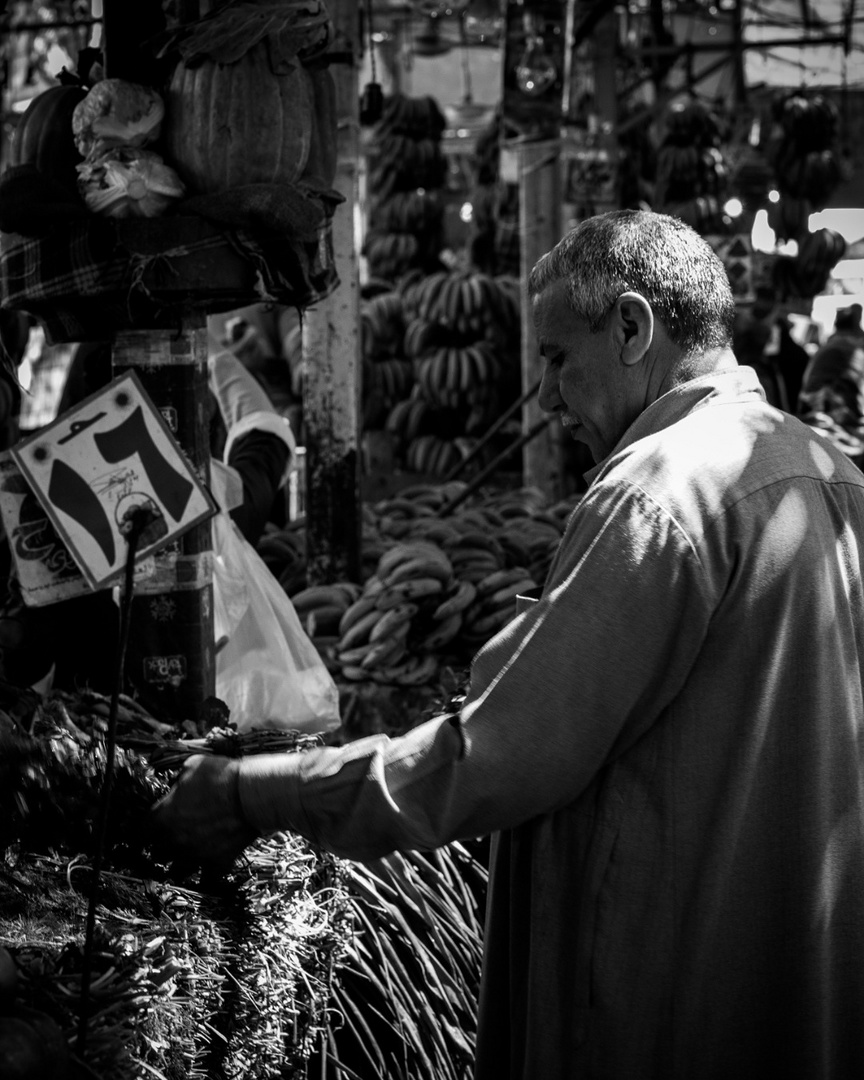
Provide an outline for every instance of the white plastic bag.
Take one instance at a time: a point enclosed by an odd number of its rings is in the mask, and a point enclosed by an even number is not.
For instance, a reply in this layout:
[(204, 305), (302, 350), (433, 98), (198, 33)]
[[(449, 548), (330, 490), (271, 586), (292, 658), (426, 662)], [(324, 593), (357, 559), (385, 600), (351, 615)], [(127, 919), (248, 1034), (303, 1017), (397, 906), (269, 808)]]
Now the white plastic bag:
[(218, 513), (213, 520), (214, 572), (214, 619), (216, 644), (216, 696), (230, 708), (230, 720), (242, 732), (254, 727), (319, 733), (334, 730), (340, 724), (338, 688), (314, 645), (303, 628), (292, 603), (254, 548), (245, 540), (226, 513)]

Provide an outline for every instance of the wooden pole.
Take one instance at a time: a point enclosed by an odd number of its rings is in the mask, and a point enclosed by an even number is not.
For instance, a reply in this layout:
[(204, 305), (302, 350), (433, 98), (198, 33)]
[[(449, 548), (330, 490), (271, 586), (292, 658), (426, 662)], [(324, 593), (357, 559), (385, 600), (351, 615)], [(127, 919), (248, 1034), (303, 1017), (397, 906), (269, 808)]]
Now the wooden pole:
[[(532, 307), (528, 294), (527, 283), (528, 276), (536, 261), (556, 244), (561, 237), (560, 142), (555, 139), (517, 144), (521, 242), (521, 364), (523, 389), (532, 386), (542, 377), (543, 363), (539, 355), (534, 329)], [(550, 500), (563, 496), (563, 458), (559, 426), (549, 425), (525, 445), (523, 451), (523, 481), (525, 485), (539, 488)], [(535, 397), (527, 402), (523, 411), (522, 428), (524, 435), (535, 429), (543, 414)]]
[(597, 21), (592, 37), (592, 65), (594, 70), (595, 98), (599, 124), (598, 147), (607, 153), (609, 169), (613, 179), (608, 188), (612, 200), (605, 204), (598, 201), (596, 211), (601, 213), (620, 208), (619, 181), (619, 142), (618, 111), (619, 89), (617, 77), (616, 58), (618, 34), (617, 20), (614, 11), (610, 11)]
[[(212, 525), (208, 519), (154, 555), (151, 575), (136, 584), (132, 601), (129, 642), (126, 655), (126, 678), (140, 693), (148, 707), (175, 720), (197, 720), (203, 701), (215, 694), (215, 663), (212, 580)], [(172, 330), (142, 327), (117, 332), (112, 343), (112, 367), (115, 375), (133, 369), (203, 482), (209, 484), (210, 464), (206, 325), (204, 315), (191, 314)], [(121, 6), (119, 0), (103, 0), (103, 48), (106, 76), (158, 86), (159, 67), (141, 43), (165, 26), (159, 0), (146, 0)]]
[(302, 333), (304, 365), (303, 411), (306, 446), (305, 498), (307, 543), (307, 578), (310, 583), (324, 583), (340, 579), (359, 580), (361, 556), (360, 456), (359, 452), (360, 400), (359, 271), (354, 229), (358, 192), (359, 128), (359, 24), (357, 0), (334, 0), (327, 7), (336, 28), (336, 50), (342, 59), (331, 66), (336, 84), (338, 128), (337, 172), (334, 187), (346, 200), (336, 208), (332, 224), (335, 267), (340, 283), (331, 295), (305, 313)]
[[(215, 694), (215, 668), (212, 559), (212, 523), (208, 519), (154, 554), (149, 575), (136, 583), (132, 601), (130, 635), (126, 658), (126, 679), (140, 694), (147, 707), (178, 721), (184, 719), (196, 720), (205, 699)], [(133, 370), (202, 481), (210, 484), (209, 401), (206, 328), (203, 316), (190, 318), (180, 330), (148, 329), (120, 331), (112, 343), (112, 365), (115, 376)]]

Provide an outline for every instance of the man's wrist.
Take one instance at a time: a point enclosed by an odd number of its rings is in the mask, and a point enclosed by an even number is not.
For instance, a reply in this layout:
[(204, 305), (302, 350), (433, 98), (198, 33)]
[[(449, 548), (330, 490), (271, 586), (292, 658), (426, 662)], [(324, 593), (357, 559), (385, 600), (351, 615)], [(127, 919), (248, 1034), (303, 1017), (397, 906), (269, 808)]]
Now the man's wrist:
[(299, 754), (258, 754), (239, 759), (236, 788), (240, 812), (244, 821), (261, 836), (286, 829), (295, 828), (302, 815), (299, 799), (299, 786), (296, 779)]

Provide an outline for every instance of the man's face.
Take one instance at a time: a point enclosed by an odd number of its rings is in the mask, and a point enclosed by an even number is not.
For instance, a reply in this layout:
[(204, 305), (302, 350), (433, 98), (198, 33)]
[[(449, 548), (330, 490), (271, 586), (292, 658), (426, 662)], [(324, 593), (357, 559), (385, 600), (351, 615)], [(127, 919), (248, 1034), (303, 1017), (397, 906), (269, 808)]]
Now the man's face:
[(565, 282), (558, 280), (534, 298), (534, 320), (540, 351), (545, 363), (539, 398), (540, 407), (545, 411), (558, 413), (564, 426), (573, 439), (586, 443), (595, 461), (599, 463), (610, 453), (639, 411), (632, 406), (632, 370), (620, 361), (620, 350), (615, 347), (612, 324), (592, 334), (584, 321), (576, 317), (567, 304)]

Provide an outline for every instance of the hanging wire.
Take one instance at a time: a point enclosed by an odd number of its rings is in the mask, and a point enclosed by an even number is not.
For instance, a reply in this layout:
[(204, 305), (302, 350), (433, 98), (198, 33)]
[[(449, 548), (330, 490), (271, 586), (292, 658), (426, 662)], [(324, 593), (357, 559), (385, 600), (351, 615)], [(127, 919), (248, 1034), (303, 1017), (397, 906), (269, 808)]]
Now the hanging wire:
[(152, 512), (144, 507), (139, 507), (130, 514), (124, 529), (128, 545), (125, 567), (115, 681), (110, 704), (106, 738), (106, 759), (97, 818), (94, 827), (94, 852), (82, 960), (79, 1017), (76, 1048), (77, 1054), (83, 1058), (88, 1029), (90, 990), (97, 909), (115, 762), (117, 717), (124, 680), (125, 661), (131, 621), (131, 607), (134, 583), (135, 556), (142, 533), (152, 520)]
[(458, 14), (460, 45), (460, 53), (463, 82), (463, 104), (469, 105), (473, 103), (473, 94), (467, 36), (465, 28), (465, 9)]
[(370, 57), (370, 62), (371, 82), (377, 84), (375, 48), (373, 36), (373, 20), (371, 0), (365, 0), (365, 5), (367, 29), (368, 42)]

